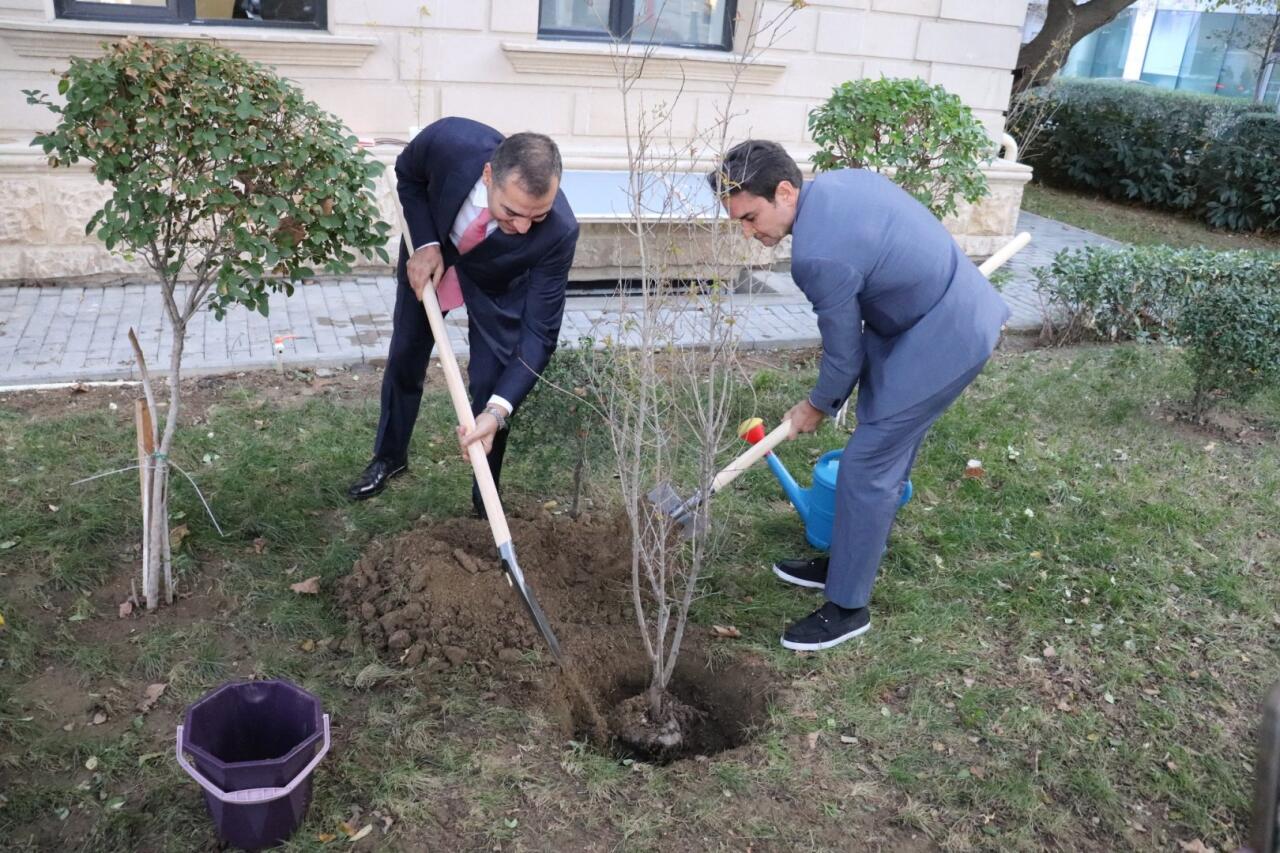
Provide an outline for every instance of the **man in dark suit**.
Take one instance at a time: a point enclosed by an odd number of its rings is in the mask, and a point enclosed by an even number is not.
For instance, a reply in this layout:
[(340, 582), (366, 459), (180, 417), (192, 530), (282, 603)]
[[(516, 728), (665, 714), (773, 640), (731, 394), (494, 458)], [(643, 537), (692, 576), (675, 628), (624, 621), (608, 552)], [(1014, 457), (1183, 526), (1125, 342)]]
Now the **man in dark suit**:
[[(449, 117), (433, 123), (418, 134), (396, 159), (397, 188), (414, 248), (401, 244), (393, 330), (381, 391), (381, 413), (371, 462), (347, 493), (352, 499), (364, 499), (382, 492), (389, 480), (407, 469), (407, 453), (423, 390), (425, 372), (434, 341), (420, 298), (425, 287), (434, 287), (444, 312), (465, 302), (469, 320), (469, 390), (476, 418), (476, 431), (460, 438), (464, 446), (480, 441), (487, 452), (495, 483), (499, 480), (508, 434), (506, 422), (535, 383), (556, 348), (569, 273), (580, 228), (559, 185), (562, 167), (559, 149), (549, 137), (525, 132), (506, 138), (492, 128), (469, 119)], [(483, 515), (483, 505), (473, 483), (473, 506)]]
[(857, 385), (857, 427), (843, 452), (838, 470), (834, 526), (829, 558), (780, 561), (773, 570), (781, 579), (800, 586), (825, 590), (826, 604), (788, 627), (781, 638), (783, 647), (810, 651), (831, 647), (868, 631), (870, 593), (908, 474), (927, 431), (981, 371), (994, 348), (1009, 311), (1003, 300), (929, 209), (879, 173), (854, 169), (828, 172), (804, 183), (798, 166), (778, 143), (751, 140), (734, 147), (708, 179), (746, 235), (771, 246), (792, 235), (792, 277), (814, 307), (822, 342), (822, 355), (813, 392), (788, 412), (793, 434), (814, 432), (825, 417), (836, 415)]

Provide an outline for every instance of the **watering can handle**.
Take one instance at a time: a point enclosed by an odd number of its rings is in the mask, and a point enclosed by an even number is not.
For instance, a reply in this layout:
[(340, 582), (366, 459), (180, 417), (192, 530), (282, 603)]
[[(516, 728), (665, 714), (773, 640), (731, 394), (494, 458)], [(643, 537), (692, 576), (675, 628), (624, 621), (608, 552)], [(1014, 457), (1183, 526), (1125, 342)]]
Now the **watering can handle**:
[(791, 420), (784, 420), (779, 426), (731, 462), (716, 475), (712, 482), (710, 489), (712, 494), (717, 493), (770, 452), (779, 444), (788, 438), (791, 428)]
[(225, 792), (203, 776), (200, 772), (187, 761), (183, 753), (183, 726), (177, 726), (176, 749), (177, 760), (180, 767), (211, 795), (222, 802), (243, 805), (258, 804), (278, 800), (291, 794), (298, 785), (310, 775), (329, 750), (330, 746), (330, 718), (328, 714), (323, 714), (323, 746), (307, 766), (301, 771), (284, 787), (259, 788)]

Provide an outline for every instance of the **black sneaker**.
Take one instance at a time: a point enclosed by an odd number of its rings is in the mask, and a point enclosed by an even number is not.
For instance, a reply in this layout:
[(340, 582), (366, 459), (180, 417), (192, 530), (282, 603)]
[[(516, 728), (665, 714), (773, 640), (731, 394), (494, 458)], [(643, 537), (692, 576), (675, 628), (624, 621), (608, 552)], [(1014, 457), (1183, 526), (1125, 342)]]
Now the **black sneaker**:
[(773, 573), (782, 580), (795, 585), (813, 589), (824, 589), (828, 573), (829, 557), (824, 556), (812, 559), (801, 559), (781, 560), (773, 565)]
[(869, 609), (865, 607), (853, 610), (842, 608), (830, 601), (808, 616), (790, 625), (781, 637), (782, 647), (795, 650), (820, 650), (829, 648), (867, 632), (870, 626)]

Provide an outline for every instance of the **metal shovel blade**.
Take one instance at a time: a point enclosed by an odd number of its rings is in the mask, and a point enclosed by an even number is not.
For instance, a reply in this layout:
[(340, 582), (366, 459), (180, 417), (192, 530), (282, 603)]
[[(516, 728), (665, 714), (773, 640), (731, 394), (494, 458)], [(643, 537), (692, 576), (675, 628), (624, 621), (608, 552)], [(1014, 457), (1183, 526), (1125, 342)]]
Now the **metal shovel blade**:
[(687, 539), (704, 529), (706, 524), (705, 514), (698, 512), (702, 502), (699, 494), (687, 500), (682, 499), (668, 482), (663, 482), (648, 493), (647, 499), (660, 514), (671, 517), (674, 523), (680, 525), (682, 536)]
[(513, 547), (509, 541), (500, 548), (501, 560), (509, 582), (517, 592), (531, 619), (546, 643), (552, 655), (559, 664), (563, 661), (560, 645), (549, 621), (533, 593), (526, 583), (522, 572), (516, 560)]

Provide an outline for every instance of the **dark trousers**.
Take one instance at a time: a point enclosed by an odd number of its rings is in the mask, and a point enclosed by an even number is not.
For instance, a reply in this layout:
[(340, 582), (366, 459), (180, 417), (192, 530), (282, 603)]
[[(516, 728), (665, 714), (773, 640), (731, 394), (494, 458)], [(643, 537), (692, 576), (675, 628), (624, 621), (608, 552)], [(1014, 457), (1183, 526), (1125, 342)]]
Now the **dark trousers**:
[(858, 423), (841, 457), (837, 477), (835, 515), (828, 576), (825, 591), (828, 599), (844, 607), (858, 608), (867, 606), (901, 495), (919, 449), (929, 429), (983, 369), (979, 366), (929, 398), (893, 416), (876, 421)]
[[(408, 448), (421, 403), (427, 366), (435, 343), (423, 306), (409, 285), (406, 271), (407, 251), (402, 241), (398, 270), (398, 283), (393, 319), (393, 329), (381, 390), (381, 410), (374, 448), (374, 457), (394, 462), (407, 462)], [(468, 364), (469, 388), (473, 413), (478, 415), (484, 409), (504, 367), (480, 335), (470, 335), (470, 355)], [(488, 459), (496, 485), (500, 476), (509, 430), (505, 429), (496, 433)], [(478, 492), (473, 486), (473, 501), (478, 502)]]

